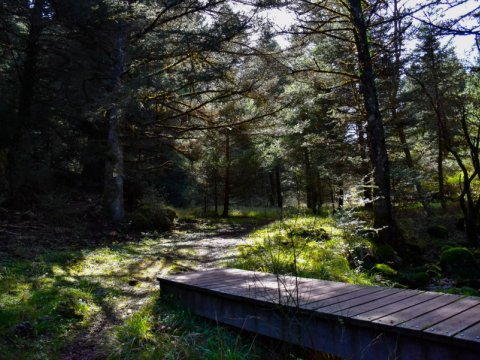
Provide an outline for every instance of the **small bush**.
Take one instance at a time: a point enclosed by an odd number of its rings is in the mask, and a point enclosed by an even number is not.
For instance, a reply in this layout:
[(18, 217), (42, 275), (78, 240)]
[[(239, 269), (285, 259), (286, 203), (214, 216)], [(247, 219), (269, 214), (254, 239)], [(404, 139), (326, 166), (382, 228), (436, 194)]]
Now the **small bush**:
[(455, 277), (472, 278), (479, 276), (479, 270), (478, 266), (475, 261), (475, 257), (471, 251), (465, 248), (461, 247), (453, 247), (446, 250), (442, 253), (440, 261), (440, 265), (442, 269), (445, 274), (455, 276)]
[(130, 225), (133, 230), (158, 230), (163, 231), (171, 229), (173, 227), (175, 218), (177, 217), (175, 212), (173, 210), (155, 205), (147, 205), (145, 204), (140, 207), (134, 211), (129, 215), (129, 221)]

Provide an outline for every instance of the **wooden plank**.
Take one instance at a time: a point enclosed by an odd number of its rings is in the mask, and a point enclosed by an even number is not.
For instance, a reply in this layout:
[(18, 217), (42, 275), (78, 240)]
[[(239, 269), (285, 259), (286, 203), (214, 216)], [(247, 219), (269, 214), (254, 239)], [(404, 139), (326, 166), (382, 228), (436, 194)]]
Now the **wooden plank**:
[(256, 282), (254, 283), (248, 282), (226, 286), (213, 287), (208, 290), (216, 291), (236, 296), (241, 296), (252, 299), (271, 302), (270, 303), (294, 306), (298, 306), (302, 299), (301, 282), (289, 283), (284, 281), (280, 283), (275, 280), (268, 279), (260, 282)]
[(254, 284), (254, 283), (262, 281), (264, 279), (272, 279), (271, 275), (265, 274), (257, 274), (253, 275), (249, 274), (247, 275), (239, 276), (235, 275), (231, 276), (210, 277), (201, 281), (196, 282), (192, 284), (196, 286), (210, 289), (211, 288), (216, 288), (220, 286), (226, 286), (246, 283), (246, 282)]
[(441, 294), (437, 293), (430, 293), (420, 292), (407, 299), (387, 305), (376, 308), (353, 316), (354, 318), (362, 320), (371, 321), (378, 319), (397, 312), (414, 306), (441, 296)]
[(479, 304), (478, 300), (470, 298), (464, 298), (457, 301), (428, 312), (420, 316), (405, 322), (399, 325), (403, 328), (413, 329), (418, 330), (423, 330), (445, 320)]
[(445, 335), (452, 336), (473, 325), (480, 322), (480, 305), (477, 305), (443, 321), (435, 325), (424, 330), (425, 332)]
[(314, 310), (324, 313), (336, 313), (343, 310), (359, 305), (363, 304), (382, 298), (395, 294), (402, 291), (401, 289), (385, 289), (385, 288), (378, 291), (373, 291), (367, 292), (358, 297), (348, 298), (348, 296), (344, 298), (339, 298), (337, 302), (335, 298), (327, 301), (323, 303), (318, 307)]
[(462, 297), (454, 295), (442, 295), (442, 296), (435, 298), (403, 310), (397, 312), (381, 318), (379, 318), (373, 321), (375, 323), (387, 325), (394, 326), (398, 325), (404, 322), (415, 318), (424, 314), (428, 312), (457, 301)]
[[(362, 313), (375, 309), (394, 304), (399, 303), (412, 297), (419, 294), (419, 291), (414, 291), (404, 290), (389, 295), (381, 298), (374, 299), (370, 301), (353, 306), (349, 306), (348, 302), (342, 303), (339, 304), (341, 309), (334, 313), (346, 317), (353, 317)], [(322, 311), (325, 309), (321, 309)]]
[(455, 338), (480, 344), (480, 323), (478, 323), (474, 325), (466, 329), (465, 329), (456, 335), (455, 334)]
[(302, 305), (302, 309), (316, 310), (330, 305), (337, 304), (341, 302), (364, 297), (365, 296), (371, 296), (376, 297), (375, 293), (376, 294), (386, 290), (378, 287), (354, 288), (347, 287), (336, 290), (331, 292), (327, 292), (320, 296), (316, 297), (314, 302)]
[[(371, 360), (393, 358), (400, 360), (420, 360), (459, 359), (478, 360), (480, 349), (480, 300), (451, 295), (444, 295), (407, 290), (352, 285), (291, 277), (277, 277), (262, 273), (261, 279), (252, 277), (255, 273), (246, 271), (239, 274), (218, 271), (210, 274), (206, 273), (199, 276), (191, 273), (193, 280), (186, 279), (184, 275), (178, 275), (182, 282), (175, 282), (175, 276), (160, 280), (163, 295), (175, 295), (179, 303), (191, 308), (193, 312), (214, 320), (254, 332), (351, 359)], [(426, 330), (396, 326), (400, 321), (414, 326), (416, 322), (433, 321), (437, 323)], [(309, 308), (313, 303), (315, 307), (324, 306), (315, 311)], [(452, 328), (452, 334), (445, 332)]]
[(195, 272), (189, 272), (172, 275), (162, 277), (165, 279), (181, 283), (189, 284), (193, 285), (204, 281), (209, 279), (222, 278), (220, 277), (230, 276), (234, 274), (238, 274), (238, 276), (249, 276), (241, 272), (241, 270), (233, 269), (216, 269), (212, 270)]

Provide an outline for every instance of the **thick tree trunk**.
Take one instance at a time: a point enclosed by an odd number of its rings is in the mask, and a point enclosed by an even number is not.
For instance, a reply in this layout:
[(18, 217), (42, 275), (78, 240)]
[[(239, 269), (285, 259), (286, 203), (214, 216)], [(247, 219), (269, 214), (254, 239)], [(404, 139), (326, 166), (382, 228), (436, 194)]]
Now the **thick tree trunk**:
[(354, 35), (357, 53), (360, 75), (361, 90), (363, 95), (365, 108), (367, 115), (367, 131), (369, 143), (371, 161), (374, 167), (374, 181), (375, 185), (374, 192), (374, 227), (379, 230), (379, 237), (383, 242), (394, 243), (396, 240), (396, 228), (392, 213), (389, 163), (385, 139), (385, 135), (382, 117), (380, 112), (374, 73), (369, 43), (369, 37), (363, 13), (361, 0), (349, 0), (349, 7), (352, 23), (354, 26)]
[(14, 203), (17, 201), (17, 196), (22, 187), (28, 179), (31, 167), (32, 151), (31, 135), (32, 131), (31, 127), (34, 123), (32, 117), (32, 106), (34, 97), (35, 87), (37, 83), (37, 64), (40, 47), (39, 43), (40, 37), (44, 27), (43, 14), (45, 4), (45, 0), (34, 0), (32, 4), (29, 22), (29, 31), (26, 43), (25, 59), (23, 63), (20, 82), (20, 89), (18, 97), (17, 124), (16, 130), (13, 136), (8, 162), (9, 166), (8, 175), (8, 181), (10, 189), (9, 202)]
[(226, 133), (225, 154), (225, 158), (226, 164), (224, 182), (224, 199), (222, 217), (224, 217), (225, 218), (229, 216), (230, 194), (230, 165), (231, 167), (230, 160), (230, 136), (228, 130)]
[[(112, 106), (107, 115), (107, 152), (105, 162), (104, 185), (104, 210), (109, 218), (114, 223), (120, 223), (124, 221), (124, 214), (125, 216), (123, 191), (125, 174), (124, 172), (123, 151), (120, 139), (120, 127), (124, 117), (124, 111), (118, 99)], [(113, 66), (111, 80), (110, 91), (119, 97), (122, 89), (122, 76), (125, 69), (125, 52), (127, 37), (126, 24), (120, 24), (113, 48), (115, 62)]]

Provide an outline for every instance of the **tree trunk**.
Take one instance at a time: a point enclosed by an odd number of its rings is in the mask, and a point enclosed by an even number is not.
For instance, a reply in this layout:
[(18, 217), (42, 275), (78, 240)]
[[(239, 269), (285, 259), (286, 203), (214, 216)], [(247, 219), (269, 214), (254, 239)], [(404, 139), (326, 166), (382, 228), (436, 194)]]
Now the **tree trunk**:
[(365, 132), (363, 128), (362, 124), (357, 124), (359, 140), (360, 149), (362, 160), (362, 169), (365, 175), (362, 180), (363, 184), (363, 188), (364, 204), (365, 209), (373, 209), (373, 199), (371, 181), (371, 177), (370, 173), (371, 171), (370, 167), (370, 162), (368, 159), (368, 146), (365, 140)]
[(317, 186), (315, 176), (311, 166), (309, 153), (307, 148), (304, 148), (305, 171), (306, 185), (306, 198), (307, 208), (311, 210), (315, 215), (317, 208)]
[(335, 197), (334, 192), (333, 181), (331, 180), (329, 181), (330, 185), (330, 200), (332, 208), (332, 213), (335, 214)]
[(218, 215), (218, 171), (219, 170), (215, 169), (214, 182), (214, 205), (215, 217), (219, 216)]
[(344, 190), (343, 181), (340, 181), (339, 183), (337, 201), (338, 199), (338, 208), (339, 210), (343, 209), (344, 203)]
[(378, 234), (381, 241), (393, 244), (396, 240), (395, 238), (396, 228), (392, 214), (389, 161), (387, 152), (383, 122), (379, 107), (377, 92), (369, 43), (369, 37), (363, 14), (361, 0), (349, 0), (351, 20), (354, 27), (354, 35), (357, 52), (358, 62), (360, 73), (361, 90), (363, 95), (365, 108), (367, 115), (367, 131), (369, 143), (371, 160), (374, 167), (374, 181), (375, 185), (374, 192), (374, 227), (379, 230)]
[(441, 132), (441, 130), (439, 130), (438, 137), (438, 153), (437, 162), (438, 180), (438, 184), (439, 198), (442, 210), (446, 212), (446, 204), (445, 195), (444, 182), (443, 159), (443, 152), (444, 148), (443, 143)]
[(227, 129), (226, 135), (225, 154), (226, 166), (225, 170), (224, 191), (224, 200), (222, 216), (223, 217), (225, 218), (229, 216), (230, 193), (230, 140), (230, 136), (228, 131)]
[[(404, 153), (407, 166), (409, 169), (414, 170), (414, 166), (413, 159), (410, 152), (410, 149), (407, 142), (406, 135), (403, 128), (403, 125), (399, 124), (398, 129), (398, 133), (401, 145)], [(424, 190), (419, 180), (415, 177), (413, 181), (415, 187), (421, 203), (428, 217), (432, 215), (432, 211), (427, 198)]]
[(124, 173), (123, 151), (120, 139), (120, 126), (124, 116), (124, 111), (121, 104), (118, 99), (123, 86), (122, 81), (122, 76), (125, 69), (125, 50), (127, 38), (126, 24), (120, 24), (114, 44), (114, 57), (115, 63), (113, 64), (111, 80), (110, 91), (117, 96), (117, 103), (112, 104), (111, 108), (107, 114), (107, 152), (105, 161), (104, 196), (104, 210), (111, 221), (116, 224), (123, 222), (125, 213), (123, 191), (125, 174)]
[[(397, 102), (401, 73), (401, 56), (403, 37), (403, 32), (401, 26), (402, 17), (398, 7), (398, 0), (393, 0), (394, 10), (394, 31), (393, 35), (394, 53), (394, 67), (393, 82), (390, 95), (390, 105), (391, 109), (392, 123), (397, 126), (399, 139), (404, 153), (407, 166), (410, 170), (414, 170), (414, 163), (410, 152), (403, 124), (398, 121), (398, 115), (397, 111), (398, 107), (398, 100)], [(421, 203), (428, 217), (432, 214), (432, 212), (427, 197), (419, 180), (415, 177), (413, 181), (415, 187)]]
[(269, 180), (270, 188), (269, 199), (269, 203), (270, 207), (274, 207), (275, 205), (275, 188), (274, 175), (273, 171), (269, 171)]
[(13, 137), (12, 148), (9, 152), (9, 159), (8, 181), (10, 189), (9, 202), (15, 203), (18, 199), (16, 198), (29, 175), (31, 167), (32, 151), (31, 134), (34, 123), (32, 120), (32, 106), (34, 97), (35, 87), (37, 83), (37, 64), (40, 47), (39, 40), (44, 27), (43, 14), (45, 4), (45, 0), (33, 0), (29, 21), (29, 31), (26, 43), (26, 48), (25, 57), (21, 74), (17, 113), (18, 123)]
[(283, 207), (283, 199), (281, 183), (280, 170), (280, 166), (278, 163), (275, 167), (275, 181), (276, 187), (275, 185), (276, 191), (277, 205), (281, 210)]

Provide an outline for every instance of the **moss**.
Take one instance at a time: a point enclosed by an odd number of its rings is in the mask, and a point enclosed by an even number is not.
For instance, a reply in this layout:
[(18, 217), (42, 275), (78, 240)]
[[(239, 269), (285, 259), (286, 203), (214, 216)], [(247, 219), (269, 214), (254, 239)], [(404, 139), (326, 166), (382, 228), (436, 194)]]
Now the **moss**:
[(374, 265), (374, 271), (388, 277), (392, 277), (397, 275), (399, 273), (394, 269), (390, 267), (390, 266), (386, 264), (379, 263)]
[(464, 295), (469, 296), (480, 296), (480, 292), (470, 287), (464, 286), (466, 287), (458, 288), (454, 287), (447, 290), (447, 293), (452, 294)]
[(472, 252), (466, 248), (460, 247), (453, 247), (446, 250), (441, 254), (440, 263), (442, 270), (445, 274), (450, 275), (456, 277), (469, 278), (473, 278), (478, 277), (479, 273), (479, 268), (476, 263), (475, 258)]
[(128, 216), (129, 223), (131, 228), (135, 230), (158, 230), (162, 231), (171, 229), (173, 226), (175, 218), (177, 217), (175, 212), (173, 210), (154, 205), (142, 205)]

